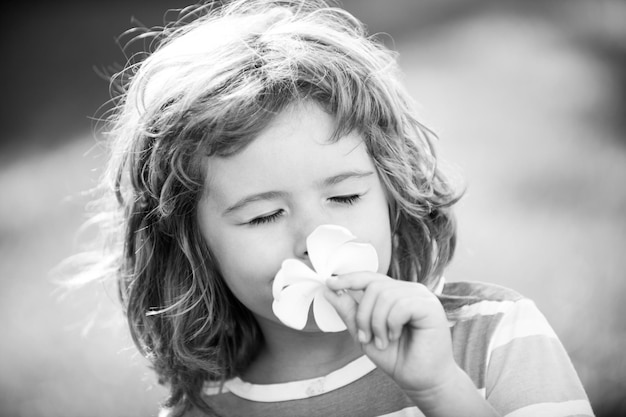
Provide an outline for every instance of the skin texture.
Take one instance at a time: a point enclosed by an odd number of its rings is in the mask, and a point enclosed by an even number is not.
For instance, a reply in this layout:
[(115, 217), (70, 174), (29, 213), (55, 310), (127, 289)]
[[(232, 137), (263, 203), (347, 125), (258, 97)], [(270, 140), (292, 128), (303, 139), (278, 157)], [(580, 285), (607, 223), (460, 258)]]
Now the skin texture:
[(298, 259), (311, 266), (306, 251), (306, 237), (320, 224), (334, 224), (346, 227), (362, 241), (371, 243), (376, 249), (379, 259), (379, 272), (384, 273), (389, 269), (391, 254), (391, 235), (387, 197), (385, 191), (359, 134), (351, 133), (335, 142), (329, 142), (335, 127), (332, 118), (313, 103), (301, 103), (285, 110), (246, 148), (232, 157), (208, 157), (206, 189), (197, 209), (201, 232), (216, 259), (225, 281), (233, 293), (256, 317), (266, 342), (260, 354), (245, 375), (250, 381), (275, 382), (320, 376), (337, 368), (363, 354), (347, 332), (332, 334), (321, 333), (310, 317), (304, 331), (293, 330), (283, 325), (272, 313), (272, 281), (283, 260), (290, 258)]
[(199, 206), (199, 216), (201, 231), (218, 261), (222, 274), (233, 293), (261, 320), (277, 321), (271, 310), (271, 283), (283, 260), (290, 258), (300, 259), (309, 264), (305, 239), (318, 225), (335, 224), (346, 227), (362, 240), (373, 244), (379, 254), (380, 270), (385, 273), (389, 267), (391, 252), (391, 237), (386, 196), (373, 164), (359, 135), (351, 134), (334, 143), (328, 143), (334, 127), (330, 116), (313, 104), (289, 109), (278, 117), (265, 131), (240, 153), (227, 158), (215, 157), (208, 160), (207, 191)]
[[(364, 353), (397, 383), (427, 416), (482, 416), (495, 415), (489, 404), (480, 397), (469, 379), (453, 360), (449, 327), (443, 308), (436, 296), (421, 284), (396, 280), (386, 276), (391, 261), (391, 234), (387, 196), (360, 135), (351, 133), (335, 142), (328, 141), (334, 130), (333, 119), (314, 104), (303, 103), (284, 110), (247, 148), (234, 156), (207, 158), (207, 187), (198, 208), (199, 225), (227, 284), (236, 297), (254, 314), (264, 335), (265, 344), (242, 378), (253, 383), (275, 383), (317, 377), (335, 370)], [(347, 325), (349, 331), (337, 333), (321, 333), (310, 316), (304, 331), (288, 328), (275, 317), (271, 308), (273, 278), (285, 258), (297, 258), (310, 265), (306, 248), (306, 237), (321, 224), (336, 224), (347, 228), (362, 240), (373, 244), (379, 256), (379, 270), (342, 275), (330, 280), (325, 295)]]

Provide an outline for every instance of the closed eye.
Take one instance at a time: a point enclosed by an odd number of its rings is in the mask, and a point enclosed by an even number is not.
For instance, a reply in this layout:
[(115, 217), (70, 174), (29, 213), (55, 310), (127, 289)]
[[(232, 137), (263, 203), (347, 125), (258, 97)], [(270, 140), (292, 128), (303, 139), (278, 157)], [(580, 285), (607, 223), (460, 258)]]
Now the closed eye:
[(249, 221), (248, 224), (253, 226), (266, 224), (271, 223), (275, 221), (284, 214), (284, 210), (281, 209), (268, 215), (257, 217)]
[(354, 195), (337, 196), (331, 197), (328, 199), (332, 202), (339, 204), (352, 205), (358, 201), (361, 197), (361, 195), (357, 194), (352, 194)]

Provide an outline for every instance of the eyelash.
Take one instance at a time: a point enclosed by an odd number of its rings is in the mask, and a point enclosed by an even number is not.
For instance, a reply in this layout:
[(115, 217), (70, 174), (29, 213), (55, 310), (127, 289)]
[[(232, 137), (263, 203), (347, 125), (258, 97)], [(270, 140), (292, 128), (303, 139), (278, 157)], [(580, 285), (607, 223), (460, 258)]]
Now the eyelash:
[(257, 225), (261, 225), (273, 222), (277, 220), (283, 214), (283, 210), (279, 210), (269, 215), (255, 218), (248, 222), (248, 224), (255, 226)]
[(356, 203), (361, 197), (361, 195), (357, 194), (352, 195), (338, 196), (329, 198), (332, 202), (340, 204), (352, 205)]
[[(275, 221), (284, 214), (284, 210), (279, 210), (269, 215), (255, 218), (248, 222), (249, 225), (256, 226), (271, 223)], [(361, 197), (361, 195), (356, 194), (354, 195), (338, 196), (329, 198), (330, 201), (337, 204), (348, 205), (352, 205), (356, 203)]]

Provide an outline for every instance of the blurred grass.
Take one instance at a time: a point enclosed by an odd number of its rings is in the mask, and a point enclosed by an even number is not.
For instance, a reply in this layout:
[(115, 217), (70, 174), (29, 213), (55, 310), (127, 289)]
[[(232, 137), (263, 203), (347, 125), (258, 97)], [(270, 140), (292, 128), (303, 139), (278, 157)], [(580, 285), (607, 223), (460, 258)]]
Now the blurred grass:
[(465, 177), (469, 189), (458, 207), (459, 245), (455, 260), (448, 272), (448, 278), (490, 281), (511, 287), (534, 299), (561, 337), (587, 389), (597, 415), (626, 415), (626, 367), (626, 327), (624, 323), (626, 286), (624, 281), (626, 237), (626, 143), (622, 132), (615, 130), (605, 115), (614, 114), (622, 93), (620, 81), (593, 53), (580, 47), (575, 33), (564, 32), (549, 19), (532, 19), (500, 12), (489, 13), (440, 30), (426, 42), (399, 44), (404, 65), (408, 69), (407, 82), (440, 135), (444, 154)]
[[(626, 415), (626, 327), (624, 320), (626, 224), (626, 142), (623, 129), (615, 124), (623, 110), (623, 73), (618, 73), (580, 38), (589, 39), (595, 29), (577, 14), (565, 15), (576, 24), (565, 26), (550, 13), (528, 13), (509, 4), (505, 7), (485, 7), (422, 31), (404, 30), (395, 40), (408, 87), (422, 106), (422, 113), (441, 136), (442, 153), (464, 175), (469, 189), (458, 207), (460, 241), (457, 254), (446, 278), (481, 280), (510, 286), (535, 300), (564, 342), (587, 390), (598, 416)], [(78, 193), (94, 185), (102, 161), (89, 134), (80, 134), (70, 141), (57, 143), (43, 151), (3, 155), (0, 176), (0, 312), (7, 319), (0, 324), (0, 416), (154, 416), (165, 393), (132, 347), (112, 292), (90, 288), (60, 299), (47, 271), (78, 248), (74, 237), (84, 217), (85, 198)], [(86, 334), (82, 331), (97, 309), (99, 320)]]

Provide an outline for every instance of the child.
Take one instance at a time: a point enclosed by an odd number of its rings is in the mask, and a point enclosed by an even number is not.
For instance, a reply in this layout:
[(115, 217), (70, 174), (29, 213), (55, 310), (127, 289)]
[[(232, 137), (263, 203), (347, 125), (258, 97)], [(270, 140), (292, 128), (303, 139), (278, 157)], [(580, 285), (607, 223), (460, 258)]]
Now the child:
[[(548, 416), (593, 415), (584, 391), (563, 347), (533, 303), (512, 291), (484, 283), (444, 282), (443, 273), (455, 250), (455, 225), (451, 208), (461, 195), (439, 168), (433, 148), (433, 135), (418, 121), (400, 81), (393, 53), (365, 35), (363, 26), (348, 13), (316, 1), (239, 0), (222, 7), (206, 5), (193, 9), (191, 22), (169, 26), (156, 35), (158, 46), (148, 58), (124, 71), (124, 93), (112, 121), (112, 151), (106, 184), (117, 199), (113, 205), (104, 200), (102, 219), (109, 256), (99, 265), (117, 279), (133, 339), (172, 393), (161, 415), (168, 416), (423, 416)], [(321, 224), (341, 225), (377, 251), (378, 270), (341, 273), (327, 280), (322, 302), (333, 306), (348, 331), (321, 332), (311, 312), (302, 330), (284, 325), (272, 311), (272, 285), (283, 261), (294, 258), (310, 265), (307, 237)]]

